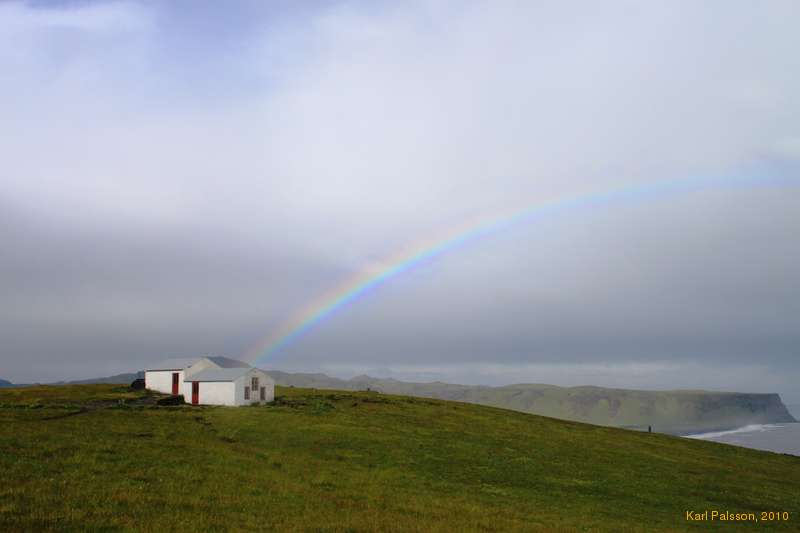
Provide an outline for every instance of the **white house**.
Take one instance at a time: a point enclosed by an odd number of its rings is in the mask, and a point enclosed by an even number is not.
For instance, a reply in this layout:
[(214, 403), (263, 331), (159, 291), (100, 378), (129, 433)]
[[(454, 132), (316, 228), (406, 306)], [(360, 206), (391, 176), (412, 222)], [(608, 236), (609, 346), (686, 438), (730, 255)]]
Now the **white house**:
[(193, 404), (237, 406), (270, 402), (274, 400), (274, 380), (264, 372), (241, 361), (223, 357), (199, 357), (201, 358), (168, 359), (145, 369), (145, 388), (173, 395), (182, 394), (187, 401)]

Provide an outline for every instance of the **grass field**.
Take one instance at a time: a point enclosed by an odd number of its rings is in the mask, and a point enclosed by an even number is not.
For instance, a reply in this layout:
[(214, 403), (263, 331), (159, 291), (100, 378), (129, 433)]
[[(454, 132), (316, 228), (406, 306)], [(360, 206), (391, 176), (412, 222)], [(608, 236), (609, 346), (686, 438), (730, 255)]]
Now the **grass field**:
[[(143, 396), (109, 384), (0, 390), (0, 531), (264, 531), (585, 531), (800, 530), (800, 458), (687, 439), (586, 425), (482, 406), (368, 393), (279, 389), (276, 405), (244, 408), (156, 407)], [(687, 523), (684, 512), (710, 509), (738, 512), (789, 511), (789, 522), (729, 523)]]

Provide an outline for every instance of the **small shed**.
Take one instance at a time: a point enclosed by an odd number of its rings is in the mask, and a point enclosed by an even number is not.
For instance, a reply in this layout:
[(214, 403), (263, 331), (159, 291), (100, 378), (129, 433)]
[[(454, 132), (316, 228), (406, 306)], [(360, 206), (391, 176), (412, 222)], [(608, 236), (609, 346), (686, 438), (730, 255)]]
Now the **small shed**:
[(193, 404), (227, 405), (234, 406), (268, 403), (274, 401), (274, 380), (264, 372), (256, 368), (248, 367), (237, 367), (233, 368), (208, 368), (192, 374), (186, 378), (184, 397)]

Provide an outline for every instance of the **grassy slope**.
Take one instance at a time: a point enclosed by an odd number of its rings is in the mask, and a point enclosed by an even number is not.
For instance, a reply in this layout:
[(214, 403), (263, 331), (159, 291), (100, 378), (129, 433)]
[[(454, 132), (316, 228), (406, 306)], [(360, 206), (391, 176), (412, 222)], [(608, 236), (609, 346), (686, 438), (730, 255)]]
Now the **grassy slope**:
[[(800, 458), (666, 436), (585, 425), (482, 406), (354, 392), (339, 393), (293, 389), (278, 390), (283, 399), (276, 406), (244, 408), (161, 407), (126, 407), (118, 402), (139, 397), (108, 385), (2, 389), (0, 396), (0, 530), (101, 530), (190, 531), (262, 529), (339, 531), (592, 530), (682, 531), (695, 528), (684, 521), (684, 510), (725, 509), (736, 511), (784, 510), (793, 513), (790, 523), (745, 525), (741, 529), (800, 528)], [(736, 530), (736, 525), (719, 523), (710, 525)]]

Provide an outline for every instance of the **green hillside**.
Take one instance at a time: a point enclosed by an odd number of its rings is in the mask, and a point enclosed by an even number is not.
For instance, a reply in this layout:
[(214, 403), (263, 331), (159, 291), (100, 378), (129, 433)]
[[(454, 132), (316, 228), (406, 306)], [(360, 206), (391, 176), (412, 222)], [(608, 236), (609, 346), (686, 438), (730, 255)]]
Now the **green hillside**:
[[(477, 405), (370, 393), (280, 389), (278, 401), (273, 406), (234, 408), (154, 405), (154, 398), (110, 385), (85, 385), (0, 390), (0, 531), (381, 531), (648, 531), (800, 529), (800, 458), (681, 438), (581, 424)], [(709, 509), (737, 512), (787, 511), (789, 522), (729, 523), (688, 523), (684, 513)]]

